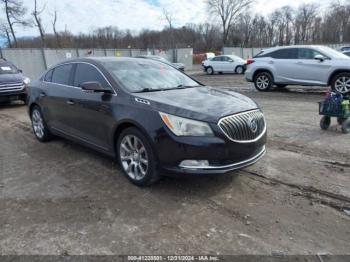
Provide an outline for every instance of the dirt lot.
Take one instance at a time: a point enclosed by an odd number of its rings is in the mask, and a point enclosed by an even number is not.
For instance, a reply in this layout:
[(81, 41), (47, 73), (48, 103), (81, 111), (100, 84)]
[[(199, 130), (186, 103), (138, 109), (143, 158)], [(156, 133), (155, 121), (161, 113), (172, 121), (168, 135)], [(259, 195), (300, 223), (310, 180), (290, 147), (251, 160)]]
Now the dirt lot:
[(59, 138), (48, 144), (39, 144), (32, 134), (25, 107), (21, 105), (0, 106), (0, 254), (234, 254), (350, 254), (350, 217), (344, 210), (350, 209), (350, 135), (344, 135), (335, 127), (326, 132), (320, 130), (316, 103), (323, 98), (324, 89), (311, 88), (305, 89), (296, 88), (260, 94), (240, 76), (230, 75), (206, 76), (199, 72), (192, 72), (194, 77), (207, 85), (229, 87), (254, 99), (262, 106), (267, 118), (269, 131), (268, 152), (265, 158), (255, 166), (225, 176), (179, 179), (166, 178), (153, 187), (142, 189), (132, 185), (124, 178), (113, 160), (71, 142)]

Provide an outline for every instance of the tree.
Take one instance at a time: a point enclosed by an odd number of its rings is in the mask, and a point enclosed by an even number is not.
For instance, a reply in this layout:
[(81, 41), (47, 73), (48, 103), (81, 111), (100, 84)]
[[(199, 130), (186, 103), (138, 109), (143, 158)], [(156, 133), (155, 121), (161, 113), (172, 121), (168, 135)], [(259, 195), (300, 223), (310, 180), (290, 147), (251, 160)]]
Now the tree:
[(18, 24), (23, 25), (28, 25), (28, 22), (24, 20), (23, 19), (27, 11), (25, 7), (23, 6), (23, 2), (20, 0), (0, 0), (4, 5), (4, 8), (3, 8), (5, 12), (6, 18), (8, 24), (8, 28), (12, 36), (14, 43), (15, 47), (17, 47), (18, 46), (17, 41), (16, 34), (15, 36), (14, 26)]
[(60, 38), (60, 37), (57, 30), (57, 26), (58, 14), (57, 10), (55, 10), (53, 15), (52, 26), (53, 31), (56, 39), (57, 47), (61, 47)]
[(34, 22), (36, 27), (38, 28), (42, 43), (42, 46), (45, 47), (45, 34), (40, 15), (42, 14), (45, 9), (45, 5), (43, 6), (41, 10), (38, 10), (37, 0), (34, 0), (34, 9), (32, 13), (32, 14), (34, 18)]
[(10, 31), (7, 25), (1, 21), (0, 22), (0, 36), (6, 37), (8, 45), (8, 47), (11, 47), (11, 44)]
[(229, 33), (231, 30), (232, 25), (233, 27), (233, 23), (238, 16), (240, 14), (254, 1), (252, 0), (208, 0), (208, 4), (209, 12), (213, 15), (219, 16), (222, 24), (223, 33), (222, 35), (222, 39), (223, 45), (227, 44), (228, 43), (228, 39)]
[(302, 4), (299, 8), (297, 13), (296, 22), (296, 27), (300, 27), (298, 29), (297, 41), (294, 41), (297, 43), (301, 41), (301, 43), (304, 43), (308, 41), (308, 38), (314, 22), (315, 21), (318, 8), (315, 4)]

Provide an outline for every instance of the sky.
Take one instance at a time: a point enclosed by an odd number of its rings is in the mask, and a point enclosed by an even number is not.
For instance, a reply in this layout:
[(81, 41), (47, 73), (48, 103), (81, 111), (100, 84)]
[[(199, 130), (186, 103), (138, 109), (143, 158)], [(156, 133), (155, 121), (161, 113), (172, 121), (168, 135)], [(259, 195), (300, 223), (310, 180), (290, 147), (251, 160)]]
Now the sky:
[[(52, 27), (51, 23), (54, 10), (58, 11), (58, 18), (57, 27), (60, 32), (66, 29), (74, 33), (82, 32), (87, 33), (96, 28), (113, 25), (121, 29), (130, 29), (134, 34), (143, 29), (149, 29), (160, 30), (166, 26), (166, 22), (163, 17), (163, 9), (166, 9), (173, 17), (174, 25), (177, 27), (190, 23), (215, 22), (212, 17), (208, 16), (207, 11), (206, 0), (37, 0), (40, 7), (45, 6), (45, 12), (42, 16), (46, 33), (52, 33)], [(270, 13), (275, 9), (286, 5), (290, 5), (296, 7), (302, 3), (316, 2), (325, 6), (333, 0), (256, 0), (251, 8), (251, 12), (266, 15)], [(16, 31), (19, 36), (31, 36), (38, 35), (37, 29), (33, 28), (25, 29), (17, 26)], [(33, 9), (33, 0), (22, 0), (29, 11)], [(1, 10), (0, 17), (2, 23), (4, 20), (4, 12)]]

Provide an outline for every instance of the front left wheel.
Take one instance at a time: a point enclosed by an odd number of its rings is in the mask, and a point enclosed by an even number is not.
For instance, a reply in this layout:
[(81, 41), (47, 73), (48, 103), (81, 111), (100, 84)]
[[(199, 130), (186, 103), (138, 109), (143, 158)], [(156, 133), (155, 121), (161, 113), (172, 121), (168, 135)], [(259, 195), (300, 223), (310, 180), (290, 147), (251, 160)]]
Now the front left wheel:
[(156, 158), (154, 154), (153, 150), (148, 140), (137, 128), (132, 127), (124, 130), (119, 137), (116, 148), (118, 155), (118, 161), (124, 173), (129, 180), (133, 183), (138, 186), (148, 186), (158, 181), (160, 177), (157, 166)]

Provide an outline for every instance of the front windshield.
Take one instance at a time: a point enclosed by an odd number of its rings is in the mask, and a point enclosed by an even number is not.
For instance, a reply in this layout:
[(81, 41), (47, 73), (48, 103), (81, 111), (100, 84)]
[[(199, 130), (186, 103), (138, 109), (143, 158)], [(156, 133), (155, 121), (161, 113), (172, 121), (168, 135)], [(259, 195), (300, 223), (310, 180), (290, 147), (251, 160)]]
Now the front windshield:
[(123, 84), (126, 89), (131, 92), (143, 92), (155, 90), (167, 90), (176, 88), (193, 87), (198, 86), (199, 84), (184, 74), (173, 68), (172, 66), (154, 61), (143, 61), (137, 60), (133, 61), (115, 61), (103, 63), (107, 70), (111, 72), (116, 79)]
[(19, 71), (14, 65), (7, 63), (3, 63), (5, 64), (0, 64), (0, 74), (15, 74), (19, 73)]
[(324, 46), (320, 46), (322, 47), (319, 47), (320, 51), (324, 52), (326, 55), (332, 58), (337, 59), (349, 59), (349, 57), (338, 51), (336, 51), (336, 50), (329, 47)]

